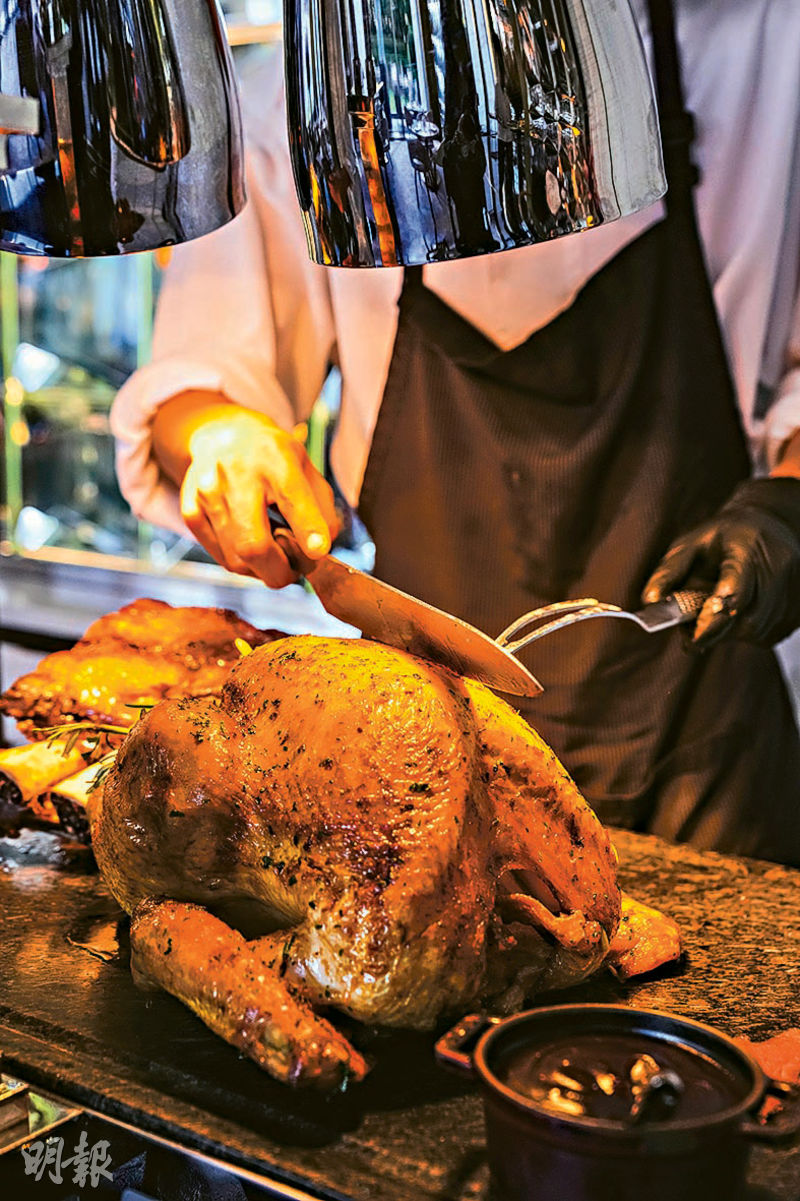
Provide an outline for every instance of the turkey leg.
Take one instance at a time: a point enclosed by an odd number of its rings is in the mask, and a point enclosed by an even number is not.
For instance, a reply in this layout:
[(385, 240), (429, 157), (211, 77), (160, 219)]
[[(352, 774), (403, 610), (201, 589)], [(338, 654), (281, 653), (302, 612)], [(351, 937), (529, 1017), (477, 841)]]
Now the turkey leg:
[(247, 942), (241, 935), (200, 906), (184, 902), (144, 900), (136, 907), (131, 923), (132, 972), (139, 987), (161, 987), (185, 1003), (210, 1029), (238, 1048), (276, 1078), (284, 1082), (309, 1084), (329, 1089), (363, 1078), (368, 1070), (365, 1060), (330, 1023), (318, 1015), (285, 977), (287, 940), (292, 936), (284, 932)]

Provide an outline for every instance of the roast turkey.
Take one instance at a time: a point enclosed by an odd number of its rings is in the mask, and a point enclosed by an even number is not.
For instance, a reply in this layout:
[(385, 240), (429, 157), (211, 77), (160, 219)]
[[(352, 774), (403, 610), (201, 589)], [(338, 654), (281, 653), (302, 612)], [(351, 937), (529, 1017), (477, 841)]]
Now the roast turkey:
[(209, 1026), (281, 1080), (331, 1087), (366, 1072), (365, 1060), (322, 1012), (336, 1009), (364, 1023), (430, 1030), (442, 1016), (482, 1004), (504, 1011), (540, 991), (580, 980), (604, 963), (621, 917), (615, 855), (608, 836), (554, 754), (517, 712), (483, 686), (403, 652), (362, 640), (287, 637), (256, 649), (232, 669), (219, 697), (164, 700), (138, 722), (125, 741), (103, 789), (94, 794), (89, 810), (95, 856), (110, 890), (131, 916), (132, 967), (139, 983), (165, 988), (190, 1006)]
[(278, 632), (258, 630), (229, 609), (173, 606), (144, 597), (94, 622), (73, 648), (48, 655), (30, 672), (16, 680), (0, 697), (0, 713), (16, 718), (23, 732), (33, 738), (40, 737), (40, 728), (86, 720), (128, 727), (137, 720), (139, 705), (152, 705), (166, 696), (194, 696), (219, 692), (232, 664), (239, 658), (237, 639), (257, 646), (279, 636)]

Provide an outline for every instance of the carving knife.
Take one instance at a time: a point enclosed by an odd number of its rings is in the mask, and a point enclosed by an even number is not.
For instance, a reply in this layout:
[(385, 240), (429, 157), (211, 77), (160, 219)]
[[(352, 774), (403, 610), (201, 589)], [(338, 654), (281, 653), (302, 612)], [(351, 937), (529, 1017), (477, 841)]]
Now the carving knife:
[(516, 695), (535, 696), (543, 691), (541, 684), (524, 665), (487, 635), (469, 624), (373, 577), (329, 555), (319, 560), (308, 559), (281, 519), (279, 527), (276, 514), (270, 511), (274, 537), (285, 553), (292, 568), (307, 579), (328, 613), (360, 630), (367, 637), (445, 666), (455, 672), (478, 680), (493, 688)]

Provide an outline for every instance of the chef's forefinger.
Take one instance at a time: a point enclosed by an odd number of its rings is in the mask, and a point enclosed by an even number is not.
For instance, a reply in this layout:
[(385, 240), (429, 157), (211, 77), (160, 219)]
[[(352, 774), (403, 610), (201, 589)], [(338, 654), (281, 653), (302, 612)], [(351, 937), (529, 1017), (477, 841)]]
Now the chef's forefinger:
[(686, 582), (693, 565), (698, 555), (698, 549), (694, 541), (680, 541), (672, 546), (646, 584), (641, 595), (645, 603), (653, 603), (661, 600), (671, 592)]
[(230, 536), (229, 521), (225, 506), (216, 487), (210, 491), (206, 491), (209, 481), (200, 477), (190, 468), (184, 480), (180, 495), (181, 511), (184, 521), (194, 537), (220, 565), (237, 574), (252, 575), (250, 568), (237, 554)]
[(215, 499), (220, 511), (212, 520), (218, 539), (227, 559), (242, 564), (246, 573), (254, 576), (273, 588), (281, 588), (297, 579), (283, 552), (273, 539), (267, 514), (268, 495), (264, 481), (249, 474), (238, 476), (227, 471), (223, 465), (220, 469), (222, 487)]

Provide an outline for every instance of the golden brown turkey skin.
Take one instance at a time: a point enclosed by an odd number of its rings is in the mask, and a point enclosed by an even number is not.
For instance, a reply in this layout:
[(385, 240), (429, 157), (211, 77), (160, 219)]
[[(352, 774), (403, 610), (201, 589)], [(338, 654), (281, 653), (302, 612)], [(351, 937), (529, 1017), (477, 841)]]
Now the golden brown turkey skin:
[(255, 647), (280, 635), (275, 631), (260, 631), (229, 610), (197, 607), (177, 608), (145, 597), (95, 621), (73, 649), (48, 655), (29, 673), (21, 677), (0, 696), (0, 712), (17, 719), (26, 734), (35, 739), (39, 728), (81, 720), (129, 727), (139, 719), (138, 706), (153, 705), (168, 696), (200, 696), (219, 692), (232, 665), (241, 657), (235, 640), (242, 639)]
[(132, 965), (138, 985), (148, 987), (151, 980), (185, 1002), (216, 1033), (247, 1054), (274, 1077), (288, 1083), (331, 1089), (353, 1080), (362, 1080), (368, 1070), (364, 1059), (331, 1024), (317, 1015), (295, 990), (284, 986), (281, 970), (284, 937), (269, 937), (247, 943), (242, 936), (199, 906), (169, 901), (146, 901), (137, 908), (131, 926)]
[(101, 869), (117, 899), (129, 911), (149, 896), (197, 902), (226, 913), (257, 905), (262, 930), (290, 930), (283, 966), (286, 983), (313, 1004), (334, 1006), (365, 1022), (429, 1029), (442, 1014), (504, 991), (519, 968), (520, 933), (532, 988), (577, 980), (601, 963), (620, 916), (615, 860), (608, 838), (551, 751), (510, 707), (482, 687), (402, 652), (362, 640), (297, 637), (265, 645), (234, 667), (220, 700), (165, 701), (130, 733), (92, 817), (94, 847)]
[(621, 907), (621, 919), (609, 949), (608, 963), (618, 975), (624, 979), (653, 971), (668, 962), (679, 959), (683, 950), (680, 931), (677, 924), (669, 917), (623, 893)]

